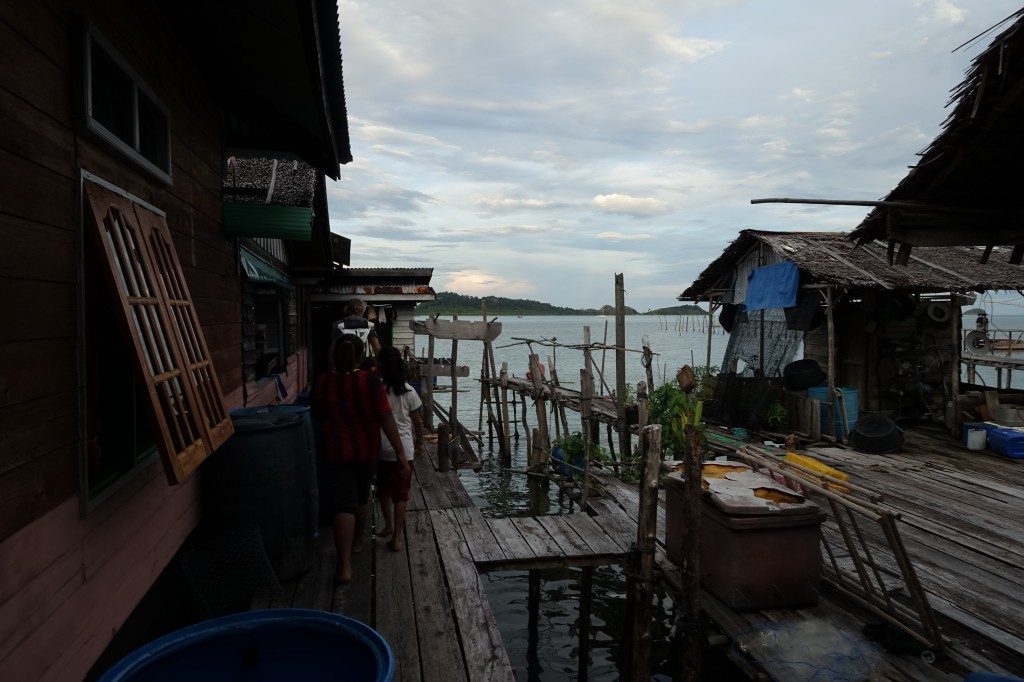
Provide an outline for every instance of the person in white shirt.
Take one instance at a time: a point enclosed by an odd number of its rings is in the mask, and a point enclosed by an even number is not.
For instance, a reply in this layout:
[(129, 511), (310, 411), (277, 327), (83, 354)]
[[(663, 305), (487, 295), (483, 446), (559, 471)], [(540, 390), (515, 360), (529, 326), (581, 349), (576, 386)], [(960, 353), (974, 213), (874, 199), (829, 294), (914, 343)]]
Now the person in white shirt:
[[(407, 382), (409, 375), (408, 367), (397, 348), (387, 346), (378, 355), (378, 372), (386, 391), (405, 451), (410, 462), (421, 451), (423, 427), (421, 417), (422, 403), (416, 392)], [(377, 535), (382, 538), (389, 538), (388, 547), (398, 552), (402, 546), (405, 512), (411, 485), (411, 470), (401, 465), (393, 448), (382, 432), (381, 449), (377, 471), (376, 488), (385, 526)]]

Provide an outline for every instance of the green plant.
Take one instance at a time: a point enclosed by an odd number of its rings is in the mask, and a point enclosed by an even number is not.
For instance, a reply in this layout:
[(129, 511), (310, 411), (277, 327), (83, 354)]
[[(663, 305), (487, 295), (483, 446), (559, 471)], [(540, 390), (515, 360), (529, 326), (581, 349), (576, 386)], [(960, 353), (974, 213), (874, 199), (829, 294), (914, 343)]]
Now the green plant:
[(766, 413), (765, 420), (769, 427), (777, 428), (788, 424), (788, 412), (783, 404), (779, 401), (775, 401), (771, 405)]
[(631, 384), (627, 384), (623, 401), (623, 405), (628, 407), (637, 405), (637, 398), (636, 391), (635, 387)]
[(680, 456), (690, 451), (686, 427), (692, 425), (702, 430), (703, 401), (699, 399), (697, 390), (690, 394), (685, 393), (676, 384), (670, 383), (663, 385), (654, 391), (650, 398), (648, 414), (650, 423), (656, 423), (662, 425), (662, 451), (673, 456)]
[[(551, 447), (562, 449), (564, 461), (573, 466), (577, 466), (576, 461), (581, 458), (584, 452), (584, 438), (580, 431), (554, 439)], [(589, 450), (589, 460), (605, 463), (610, 461), (610, 453), (597, 443), (590, 443)], [(575, 470), (573, 475), (580, 475)]]
[(694, 368), (694, 373), (696, 381), (696, 387), (694, 392), (699, 399), (704, 400), (711, 400), (714, 396), (719, 368), (718, 366), (706, 366), (702, 365)]

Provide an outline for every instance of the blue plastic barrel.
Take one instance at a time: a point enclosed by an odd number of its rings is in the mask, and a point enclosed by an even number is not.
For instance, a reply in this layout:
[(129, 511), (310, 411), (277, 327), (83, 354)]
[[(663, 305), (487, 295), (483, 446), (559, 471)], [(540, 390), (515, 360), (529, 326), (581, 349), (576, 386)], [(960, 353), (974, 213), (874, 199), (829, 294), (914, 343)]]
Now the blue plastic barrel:
[[(839, 400), (835, 400), (834, 409), (834, 437), (846, 438), (859, 418), (859, 398), (857, 389), (846, 387), (835, 387), (842, 395), (842, 403), (845, 407), (847, 422), (842, 422), (842, 413)], [(821, 402), (821, 426), (823, 434), (827, 431), (829, 422), (829, 387), (812, 387), (807, 389), (807, 397)]]
[(226, 680), (245, 680), (249, 682), (268, 682), (282, 680), (350, 680), (354, 682), (390, 682), (394, 677), (395, 660), (389, 645), (377, 631), (354, 619), (323, 611), (296, 609), (273, 609), (231, 615), (203, 622), (166, 635), (135, 651), (106, 672), (100, 682), (222, 682)]

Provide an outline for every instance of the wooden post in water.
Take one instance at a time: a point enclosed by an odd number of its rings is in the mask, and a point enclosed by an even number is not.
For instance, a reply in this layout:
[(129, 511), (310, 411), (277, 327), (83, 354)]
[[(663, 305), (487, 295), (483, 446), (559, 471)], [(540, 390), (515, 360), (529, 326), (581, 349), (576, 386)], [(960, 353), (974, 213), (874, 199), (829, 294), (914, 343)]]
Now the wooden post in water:
[(712, 297), (709, 294), (708, 299), (709, 310), (708, 311), (708, 329), (706, 353), (706, 368), (708, 373), (710, 373), (711, 364), (712, 346), (713, 323), (714, 305)]
[(529, 357), (531, 377), (533, 386), (533, 395), (541, 440), (546, 451), (550, 451), (550, 437), (548, 428), (544, 394), (544, 387), (538, 355), (532, 353)]
[(507, 363), (503, 362), (501, 366), (500, 376), (501, 390), (501, 412), (502, 428), (500, 434), (503, 441), (503, 447), (501, 453), (501, 463), (503, 467), (511, 467), (511, 444), (510, 431), (512, 425), (509, 418), (508, 399), (508, 370)]
[(507, 425), (507, 414), (503, 421), (500, 413), (502, 402), (501, 394), (497, 380), (498, 377), (496, 363), (494, 357), (492, 341), (485, 341), (485, 354), (489, 367), (489, 374), (492, 380), (492, 385), (493, 397), (491, 401), (493, 406), (493, 412), (491, 415), (491, 420), (495, 425), (497, 435), (500, 441), (499, 450), (500, 456), (504, 459), (508, 453), (506, 433)]
[(559, 402), (556, 389), (557, 383), (557, 371), (552, 360), (552, 356), (548, 356), (548, 367), (550, 368), (551, 378), (549, 384), (551, 392), (551, 400), (553, 411), (553, 418), (555, 430), (555, 436), (556, 440), (560, 439), (562, 435), (560, 418), (559, 413)]
[[(608, 337), (608, 322), (605, 318), (603, 340), (602, 344), (603, 346), (601, 356), (600, 374), (602, 378), (602, 383), (599, 387), (599, 391), (602, 396), (604, 394), (603, 379), (605, 373)], [(587, 336), (584, 342), (585, 344), (589, 344), (589, 332), (587, 332)], [(589, 327), (585, 327), (585, 329), (589, 329)]]
[(441, 423), (437, 432), (437, 449), (438, 467), (440, 471), (445, 472), (450, 470), (451, 461), (449, 447), (450, 441), (449, 428), (447, 424)]
[(641, 433), (648, 424), (648, 385), (644, 382), (639, 382), (637, 386), (638, 424)]
[(653, 372), (653, 353), (649, 345), (649, 342), (645, 342), (643, 346), (643, 366), (644, 364), (647, 380), (647, 386), (653, 391), (655, 387)]
[(703, 456), (700, 432), (691, 424), (685, 429), (690, 451), (684, 457), (685, 496), (683, 522), (686, 533), (683, 544), (682, 590), (685, 601), (683, 608), (677, 610), (681, 640), (679, 650), (679, 679), (685, 682), (698, 682), (701, 678), (701, 658), (702, 646), (705, 640), (700, 614), (700, 577), (699, 558), (702, 481), (702, 462)]
[(424, 419), (426, 427), (429, 431), (434, 431), (433, 412), (433, 383), (435, 375), (434, 356), (435, 339), (433, 335), (428, 334), (427, 368), (426, 379), (426, 384), (423, 396), (424, 408)]
[(616, 273), (615, 278), (616, 354), (616, 401), (619, 435), (619, 449), (623, 457), (627, 457), (631, 450), (630, 443), (630, 434), (625, 422), (626, 372), (626, 356), (624, 284), (622, 273)]
[(582, 425), (583, 447), (583, 465), (584, 469), (580, 505), (582, 511), (586, 512), (588, 499), (590, 480), (590, 456), (591, 434), (591, 404), (593, 385), (587, 369), (580, 369), (580, 384), (581, 388), (580, 401), (580, 409)]
[(634, 551), (633, 588), (632, 662), (630, 679), (637, 682), (650, 680), (651, 674), (650, 628), (652, 620), (653, 580), (657, 526), (658, 479), (660, 466), (661, 425), (648, 425), (641, 433), (641, 449), (644, 457), (641, 471), (639, 508), (636, 547)]
[[(449, 426), (453, 435), (457, 435), (459, 431), (459, 422), (457, 414), (458, 401), (457, 378), (457, 361), (458, 339), (454, 337), (451, 341), (450, 375), (451, 387), (451, 398), (449, 414)], [(457, 322), (459, 316), (453, 315), (453, 322)]]
[(590, 647), (591, 609), (593, 585), (593, 567), (587, 566), (581, 569), (580, 588), (580, 598), (578, 628), (579, 635), (578, 670), (577, 678), (578, 682), (588, 682), (588, 668)]

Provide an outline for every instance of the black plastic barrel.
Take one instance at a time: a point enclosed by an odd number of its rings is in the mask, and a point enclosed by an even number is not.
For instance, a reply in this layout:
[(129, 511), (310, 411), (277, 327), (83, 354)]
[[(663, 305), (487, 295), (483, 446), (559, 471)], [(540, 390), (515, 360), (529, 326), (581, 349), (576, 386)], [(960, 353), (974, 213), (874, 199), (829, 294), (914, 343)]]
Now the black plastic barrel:
[(308, 570), (313, 562), (318, 529), (316, 468), (313, 449), (309, 445), (310, 431), (301, 414), (276, 409), (272, 410), (244, 410), (231, 414), (236, 433), (210, 458), (203, 475), (204, 499), (208, 519), (216, 530), (223, 531), (250, 524), (259, 525), (267, 555), (280, 580), (288, 580)]
[(104, 674), (100, 682), (222, 682), (228, 680), (244, 680), (255, 682), (286, 680), (350, 680), (364, 682), (390, 682), (394, 677), (395, 661), (389, 645), (377, 631), (354, 619), (321, 611), (293, 609), (276, 609), (237, 614), (203, 622), (166, 635), (132, 653)]

